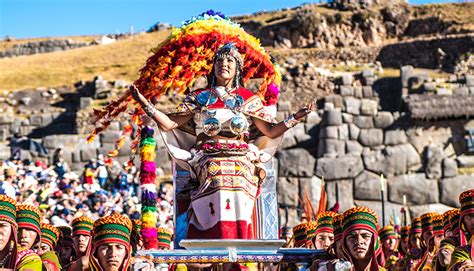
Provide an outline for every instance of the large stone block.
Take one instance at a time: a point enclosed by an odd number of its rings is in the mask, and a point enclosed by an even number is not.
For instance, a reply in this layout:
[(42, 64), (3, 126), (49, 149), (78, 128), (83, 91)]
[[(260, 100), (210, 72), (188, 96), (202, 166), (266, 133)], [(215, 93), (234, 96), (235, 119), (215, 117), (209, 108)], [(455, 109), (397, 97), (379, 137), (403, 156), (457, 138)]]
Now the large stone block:
[(302, 148), (291, 149), (283, 150), (278, 153), (279, 163), (279, 173), (281, 177), (288, 176), (299, 176), (304, 177), (313, 176), (314, 169), (316, 160), (308, 151)]
[[(380, 191), (378, 192), (379, 198), (376, 200), (354, 200), (354, 203), (358, 206), (364, 206), (370, 208), (375, 211), (379, 219), (379, 223), (381, 226), (383, 222), (382, 217), (382, 205), (380, 199)], [(385, 212), (385, 225), (388, 225), (390, 219), (393, 219), (393, 210), (395, 210), (399, 219), (398, 224), (404, 223), (403, 222), (403, 218), (400, 217), (400, 215), (399, 211), (403, 206), (400, 204), (393, 203), (388, 201), (386, 197), (385, 200), (385, 204), (384, 202)], [(407, 223), (410, 224), (411, 218), (410, 214), (411, 213), (407, 212), (406, 219)]]
[(444, 157), (443, 158), (444, 153), (442, 148), (435, 145), (431, 145), (427, 147), (426, 156), (426, 163), (425, 170), (427, 177), (427, 178), (434, 179), (438, 179), (442, 177), (442, 168), (441, 163)]
[(374, 120), (376, 129), (377, 128), (381, 128), (383, 129), (388, 127), (393, 124), (394, 120), (392, 113), (390, 112), (380, 111), (382, 112), (378, 112), (377, 116), (375, 116)]
[(105, 132), (100, 134), (100, 140), (102, 144), (111, 143), (115, 143), (121, 136), (121, 132), (119, 131), (105, 131)]
[[(330, 181), (326, 182), (327, 202), (327, 207), (329, 208), (333, 207), (337, 200), (339, 204), (340, 210), (346, 210), (354, 206), (353, 191), (353, 180), (338, 180), (336, 181)], [(336, 199), (336, 187), (337, 189), (338, 199)]]
[(397, 145), (399, 146), (388, 147), (382, 151), (382, 150), (373, 151), (369, 152), (363, 154), (364, 163), (367, 169), (378, 174), (382, 173), (386, 176), (391, 177), (391, 176), (403, 174), (410, 170), (415, 170), (421, 167), (421, 160), (419, 155), (411, 144)]
[(419, 217), (423, 214), (427, 213), (432, 212), (440, 213), (441, 214), (453, 208), (453, 207), (438, 203), (434, 204), (426, 204), (414, 206), (410, 206), (409, 208), (410, 216), (414, 218)]
[(80, 151), (81, 161), (84, 162), (90, 161), (92, 159), (96, 159), (97, 157), (97, 149), (93, 148), (87, 148), (85, 149), (81, 149)]
[(366, 85), (367, 86), (363, 86), (362, 89), (363, 97), (366, 98), (373, 98), (374, 96), (374, 92), (372, 86)]
[(41, 117), (41, 126), (44, 127), (51, 124), (53, 122), (53, 118), (52, 114), (42, 114)]
[(332, 103), (337, 108), (342, 108), (343, 106), (343, 101), (342, 96), (338, 95), (330, 95), (325, 97), (325, 102), (328, 103)]
[(295, 208), (284, 207), (280, 207), (278, 210), (279, 214), (279, 218), (280, 224), (283, 227), (289, 227), (291, 232), (291, 228), (299, 224), (300, 222), (300, 218), (299, 220), (297, 209)]
[(51, 135), (43, 137), (42, 143), (46, 148), (50, 149), (63, 148), (67, 148), (71, 149), (80, 148), (92, 147), (96, 148), (100, 147), (100, 143), (97, 137), (91, 144), (87, 144), (85, 136), (77, 135), (62, 135)]
[(383, 130), (381, 129), (371, 128), (373, 129), (361, 129), (361, 131), (358, 140), (363, 146), (371, 147), (378, 146), (383, 144)]
[(404, 130), (388, 130), (386, 131), (385, 132), (385, 137), (384, 141), (385, 145), (395, 145), (407, 143), (408, 140)]
[(279, 203), (291, 206), (298, 206), (299, 185), (299, 181), (298, 178), (294, 177), (280, 177), (278, 178), (277, 187), (278, 201)]
[(317, 160), (316, 175), (320, 177), (324, 177), (329, 180), (345, 179), (354, 178), (358, 175), (363, 171), (363, 163), (361, 157), (356, 155), (344, 155), (337, 158), (328, 158), (324, 157)]
[(409, 85), (409, 79), (413, 76), (414, 72), (414, 70), (412, 66), (404, 66), (402, 67), (401, 67), (400, 71), (402, 87), (407, 88)]
[(42, 119), (41, 115), (36, 114), (32, 114), (34, 115), (31, 115), (29, 119), (30, 121), (30, 125), (34, 126), (38, 126), (38, 127), (42, 126)]
[(349, 139), (349, 128), (348, 124), (345, 124), (338, 126), (338, 139), (342, 140), (346, 140)]
[(425, 174), (421, 173), (415, 174), (403, 175), (392, 178), (390, 178), (388, 182), (389, 200), (393, 202), (399, 203), (403, 203), (403, 196), (406, 195), (407, 203), (411, 205), (417, 205), (435, 203), (439, 203), (439, 193), (438, 182), (435, 180), (431, 180), (426, 178)]
[(337, 139), (338, 137), (338, 127), (340, 126), (327, 126), (321, 128), (319, 136), (320, 139), (324, 139), (328, 138)]
[(0, 144), (0, 159), (2, 160), (6, 160), (10, 158), (10, 147), (5, 144)]
[(460, 175), (453, 178), (446, 178), (439, 181), (440, 190), (441, 194), (441, 203), (452, 206), (460, 207), (459, 200), (459, 195), (464, 191), (474, 188), (474, 175)]
[(12, 111), (8, 111), (0, 113), (0, 124), (9, 124), (13, 123), (14, 119), (14, 112)]
[(375, 76), (372, 76), (368, 77), (363, 77), (363, 84), (366, 86), (373, 86), (375, 82), (378, 78)]
[(445, 158), (442, 163), (443, 171), (443, 177), (445, 178), (449, 178), (457, 176), (458, 172), (458, 169), (457, 164), (455, 160), (451, 158)]
[(465, 80), (467, 86), (470, 87), (474, 86), (474, 75), (472, 75), (466, 74), (465, 77), (466, 77)]
[(346, 141), (346, 153), (351, 154), (357, 155), (361, 155), (363, 150), (363, 146), (357, 141), (353, 140), (350, 140)]
[(344, 123), (348, 124), (353, 122), (353, 115), (348, 113), (342, 113), (343, 121)]
[(470, 87), (474, 86), (474, 75), (468, 74), (466, 74), (466, 86)]
[(294, 136), (289, 134), (285, 133), (283, 137), (283, 139), (281, 143), (280, 148), (283, 149), (289, 148), (294, 146), (298, 143), (297, 142)]
[(322, 180), (316, 176), (312, 176), (314, 177), (306, 177), (308, 178), (303, 177), (299, 178), (299, 195), (301, 199), (305, 198), (306, 193), (308, 193), (310, 199), (313, 206), (318, 206), (320, 198), (322, 185), (321, 186)]
[(321, 122), (321, 118), (318, 113), (313, 111), (314, 112), (310, 112), (307, 116), (306, 119), (306, 123), (311, 124), (319, 124)]
[(352, 85), (353, 81), (353, 77), (352, 74), (343, 74), (342, 79), (342, 83), (344, 86), (348, 86)]
[(345, 142), (341, 140), (335, 139), (321, 139), (323, 140), (319, 140), (317, 157), (336, 157), (345, 153)]
[(353, 96), (354, 94), (354, 90), (352, 86), (347, 86), (343, 85), (339, 87), (339, 91), (341, 96)]
[(373, 100), (365, 99), (363, 99), (361, 103), (361, 106), (360, 111), (362, 115), (366, 115), (373, 116), (377, 115), (378, 109), (378, 102)]
[(323, 124), (329, 126), (334, 126), (341, 125), (342, 123), (342, 114), (340, 111), (336, 110), (329, 110), (331, 111), (326, 111), (323, 116)]
[(362, 104), (361, 100), (353, 97), (344, 97), (345, 111), (348, 113), (355, 115), (359, 115), (360, 114), (361, 102)]
[(350, 124), (349, 125), (349, 131), (350, 139), (353, 140), (357, 140), (359, 136), (360, 132), (360, 128), (354, 124), (352, 123)]
[[(367, 171), (365, 171), (355, 178), (354, 183), (354, 198), (360, 200), (380, 200), (381, 196), (380, 192), (382, 188), (381, 183), (381, 179), (380, 175)], [(386, 181), (384, 178), (384, 195), (387, 200), (387, 188)]]
[(363, 93), (362, 86), (354, 86), (354, 97), (357, 98), (362, 98), (364, 97)]
[(407, 163), (408, 170), (415, 171), (419, 171), (417, 170), (421, 169), (422, 164), (421, 157), (418, 153), (414, 146), (408, 143), (396, 147), (400, 149), (401, 150), (399, 151), (404, 153), (407, 160), (406, 165)]
[(369, 116), (355, 116), (354, 119), (354, 124), (358, 127), (362, 129), (366, 129), (373, 128), (374, 126), (374, 124), (373, 117)]
[(458, 167), (463, 168), (468, 167), (466, 168), (473, 167), (474, 167), (474, 156), (465, 155), (461, 155), (457, 157), (456, 160), (458, 164)]

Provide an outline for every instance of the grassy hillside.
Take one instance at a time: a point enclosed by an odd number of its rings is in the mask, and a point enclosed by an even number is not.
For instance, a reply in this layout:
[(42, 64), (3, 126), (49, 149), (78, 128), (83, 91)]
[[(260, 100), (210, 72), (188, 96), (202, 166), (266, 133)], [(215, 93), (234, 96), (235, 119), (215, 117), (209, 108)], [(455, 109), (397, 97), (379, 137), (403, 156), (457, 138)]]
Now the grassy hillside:
[(42, 86), (48, 86), (52, 87), (56, 86), (69, 85), (81, 80), (89, 80), (94, 76), (98, 74), (102, 75), (105, 79), (123, 79), (131, 81), (138, 77), (138, 70), (144, 65), (145, 61), (150, 54), (150, 49), (159, 44), (168, 34), (167, 31), (142, 34), (107, 45), (100, 45), (80, 48), (72, 50), (10, 58), (0, 59), (0, 90), (5, 91), (9, 91), (17, 89), (34, 88)]
[[(0, 91), (10, 91), (18, 89), (70, 85), (81, 80), (91, 80), (97, 73), (109, 80), (123, 79), (130, 81), (137, 79), (139, 69), (144, 65), (147, 58), (150, 54), (150, 49), (159, 44), (169, 33), (168, 31), (142, 34), (107, 45), (90, 46), (72, 50), (10, 58), (0, 59)], [(448, 26), (474, 32), (474, 3), (459, 3), (457, 4), (446, 4), (413, 6), (413, 17), (419, 19), (438, 17), (444, 21), (454, 22)], [(241, 23), (253, 21), (266, 26), (291, 19), (296, 8), (283, 10), (266, 12), (236, 17), (234, 20)], [(272, 49), (272, 54), (283, 57), (298, 54), (310, 54), (318, 49), (309, 48), (307, 49)], [(309, 5), (310, 8), (322, 14), (338, 14), (343, 18), (349, 18), (352, 13), (348, 11), (342, 12), (317, 5)], [(16, 40), (12, 42), (0, 42), (0, 51), (8, 48), (17, 43), (32, 41), (38, 41), (46, 38), (37, 38), (33, 39)], [(94, 36), (81, 36), (79, 37), (63, 37), (58, 39), (71, 39), (75, 41), (91, 41)], [(391, 39), (385, 42), (393, 42)], [(319, 60), (309, 58), (308, 60)]]

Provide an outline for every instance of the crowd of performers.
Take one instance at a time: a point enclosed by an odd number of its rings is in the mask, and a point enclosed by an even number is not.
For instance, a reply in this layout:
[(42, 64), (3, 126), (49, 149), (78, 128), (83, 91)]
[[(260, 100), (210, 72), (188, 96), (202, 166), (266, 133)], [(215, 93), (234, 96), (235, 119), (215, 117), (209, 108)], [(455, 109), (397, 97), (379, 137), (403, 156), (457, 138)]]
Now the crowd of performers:
[[(126, 216), (116, 213), (102, 217), (95, 221), (89, 217), (83, 216), (75, 218), (69, 226), (62, 226), (56, 227), (45, 223), (41, 223), (42, 219), (40, 210), (36, 206), (27, 204), (17, 204), (15, 200), (5, 195), (0, 195), (0, 270), (48, 271), (105, 270), (110, 271), (127, 270), (135, 264), (141, 264), (153, 268), (153, 263), (141, 257), (135, 256), (136, 251), (141, 248), (140, 226), (141, 228), (141, 220), (132, 220)], [(159, 248), (169, 249), (171, 241), (171, 232), (163, 228), (158, 228), (158, 240)]]
[(379, 228), (377, 216), (374, 211), (366, 207), (354, 207), (341, 214), (330, 211), (320, 213), (314, 221), (308, 221), (293, 227), (293, 236), (289, 241), (289, 247), (303, 247), (319, 249), (327, 251), (327, 259), (313, 261), (312, 270), (338, 270), (337, 265), (341, 260), (350, 262), (356, 271), (369, 270), (454, 270), (474, 270), (474, 251), (473, 246), (474, 238), (474, 189), (461, 193), (459, 197), (460, 209), (451, 209), (442, 214), (432, 212), (426, 213), (412, 220), (410, 225), (401, 227), (389, 225)]

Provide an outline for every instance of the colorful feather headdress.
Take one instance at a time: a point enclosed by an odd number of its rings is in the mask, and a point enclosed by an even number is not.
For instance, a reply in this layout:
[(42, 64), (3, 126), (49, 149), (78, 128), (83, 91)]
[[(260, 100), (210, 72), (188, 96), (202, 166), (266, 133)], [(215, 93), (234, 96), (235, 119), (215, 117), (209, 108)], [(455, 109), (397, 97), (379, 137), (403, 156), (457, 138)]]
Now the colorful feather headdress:
[[(261, 78), (262, 80), (258, 94), (264, 102), (274, 97), (275, 88), (281, 83), (281, 74), (269, 55), (261, 45), (258, 39), (249, 34), (237, 24), (232, 22), (225, 15), (210, 10), (183, 23), (181, 27), (173, 30), (166, 40), (151, 51), (155, 54), (148, 58), (146, 64), (140, 71), (140, 78), (134, 82), (143, 95), (150, 101), (156, 101), (161, 95), (174, 92), (182, 94), (193, 85), (196, 79), (211, 72), (214, 55), (217, 49), (229, 42), (233, 43), (242, 55), (244, 60), (242, 74), (244, 82), (252, 78)], [(129, 90), (124, 95), (101, 110), (94, 111), (94, 121), (97, 125), (87, 140), (92, 141), (95, 136), (107, 128), (111, 121), (127, 110), (130, 102), (134, 103)], [(145, 112), (137, 106), (132, 114), (132, 119), (135, 124), (142, 126), (140, 117)], [(123, 145), (125, 136), (132, 131), (129, 126), (123, 132), (123, 137), (117, 141), (117, 149)], [(268, 89), (271, 95), (265, 95)], [(108, 153), (112, 156), (117, 153)], [(137, 142), (131, 146), (136, 146)]]

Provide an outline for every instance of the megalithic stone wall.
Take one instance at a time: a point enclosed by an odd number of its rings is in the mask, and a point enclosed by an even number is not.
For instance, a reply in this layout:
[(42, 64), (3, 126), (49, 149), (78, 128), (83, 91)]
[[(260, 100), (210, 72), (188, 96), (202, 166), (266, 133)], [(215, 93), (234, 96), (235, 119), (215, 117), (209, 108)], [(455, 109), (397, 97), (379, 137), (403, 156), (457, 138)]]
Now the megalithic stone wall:
[(329, 208), (336, 203), (336, 185), (338, 189), (340, 212), (356, 205), (363, 205), (373, 208), (381, 218), (381, 186), (380, 175), (384, 174), (385, 220), (387, 224), (393, 214), (397, 215), (400, 223), (403, 199), (405, 195), (409, 209), (407, 220), (428, 211), (443, 212), (449, 208), (459, 206), (458, 196), (462, 191), (474, 188), (474, 180), (469, 173), (474, 164), (474, 156), (469, 156), (466, 147), (465, 130), (469, 120), (418, 121), (411, 119), (407, 112), (399, 111), (383, 111), (381, 104), (383, 90), (372, 87), (377, 78), (371, 70), (362, 72), (360, 80), (355, 80), (349, 75), (345, 75), (337, 87), (337, 94), (325, 98), (324, 107), (308, 116), (307, 122), (292, 129), (285, 136), (282, 148), (278, 153), (279, 165), (279, 188), (280, 219), (283, 225), (292, 226), (298, 223), (302, 210), (297, 196), (303, 197), (306, 189), (313, 200), (313, 204), (317, 206), (320, 193), (321, 178), (325, 177)]
[[(313, 203), (317, 207), (321, 190), (321, 178), (325, 177), (329, 208), (336, 203), (336, 186), (341, 211), (356, 205), (365, 205), (375, 209), (381, 216), (380, 187), (380, 174), (385, 176), (386, 223), (394, 212), (398, 216), (405, 194), (409, 208), (408, 219), (430, 210), (442, 212), (449, 208), (459, 206), (458, 195), (463, 191), (474, 187), (474, 156), (467, 151), (467, 129), (474, 129), (474, 123), (469, 118), (426, 121), (412, 119), (401, 103), (401, 96), (410, 93), (407, 83), (414, 76), (413, 69), (403, 68), (398, 83), (402, 89), (397, 95), (391, 92), (392, 87), (376, 83), (385, 79), (378, 79), (372, 70), (363, 71), (357, 78), (345, 74), (336, 87), (335, 94), (325, 97), (319, 110), (310, 114), (305, 121), (287, 132), (276, 156), (278, 161), (277, 182), (280, 226), (293, 226), (299, 222), (302, 210), (297, 197), (303, 198), (307, 191)], [(99, 153), (105, 154), (114, 147), (114, 143), (120, 136), (120, 130), (126, 123), (119, 121), (112, 122), (108, 130), (102, 134), (91, 144), (86, 144), (86, 134), (89, 128), (86, 99), (90, 105), (95, 96), (77, 97), (79, 90), (71, 97), (74, 101), (81, 100), (78, 109), (47, 106), (48, 99), (56, 94), (53, 90), (29, 92), (23, 96), (33, 97), (29, 105), (24, 98), (12, 96), (8, 101), (10, 106), (0, 108), (0, 139), (6, 143), (0, 145), (0, 159), (9, 158), (9, 148), (5, 140), (14, 133), (19, 132), (25, 135), (44, 135), (32, 140), (44, 145), (49, 152), (49, 157), (40, 157), (36, 152), (25, 152), (25, 158), (50, 160), (55, 148), (63, 148), (62, 156), (78, 173), (82, 173), (83, 167), (90, 159), (95, 159)], [(164, 174), (171, 174), (171, 161), (162, 140), (157, 139), (157, 165)], [(278, 115), (282, 118), (295, 110), (288, 100), (280, 99)], [(131, 139), (128, 138), (117, 159), (120, 163), (129, 160)], [(113, 86), (97, 77), (93, 84), (96, 93), (103, 93)], [(474, 88), (473, 77), (466, 76), (465, 83), (452, 91), (457, 94), (459, 88)], [(116, 81), (114, 87), (123, 88), (123, 82)], [(441, 94), (447, 92), (437, 89), (436, 93)], [(53, 98), (51, 104), (59, 102)], [(14, 103), (18, 99), (20, 107)], [(40, 103), (41, 108), (33, 108)], [(470, 90), (467, 95), (474, 94)]]

